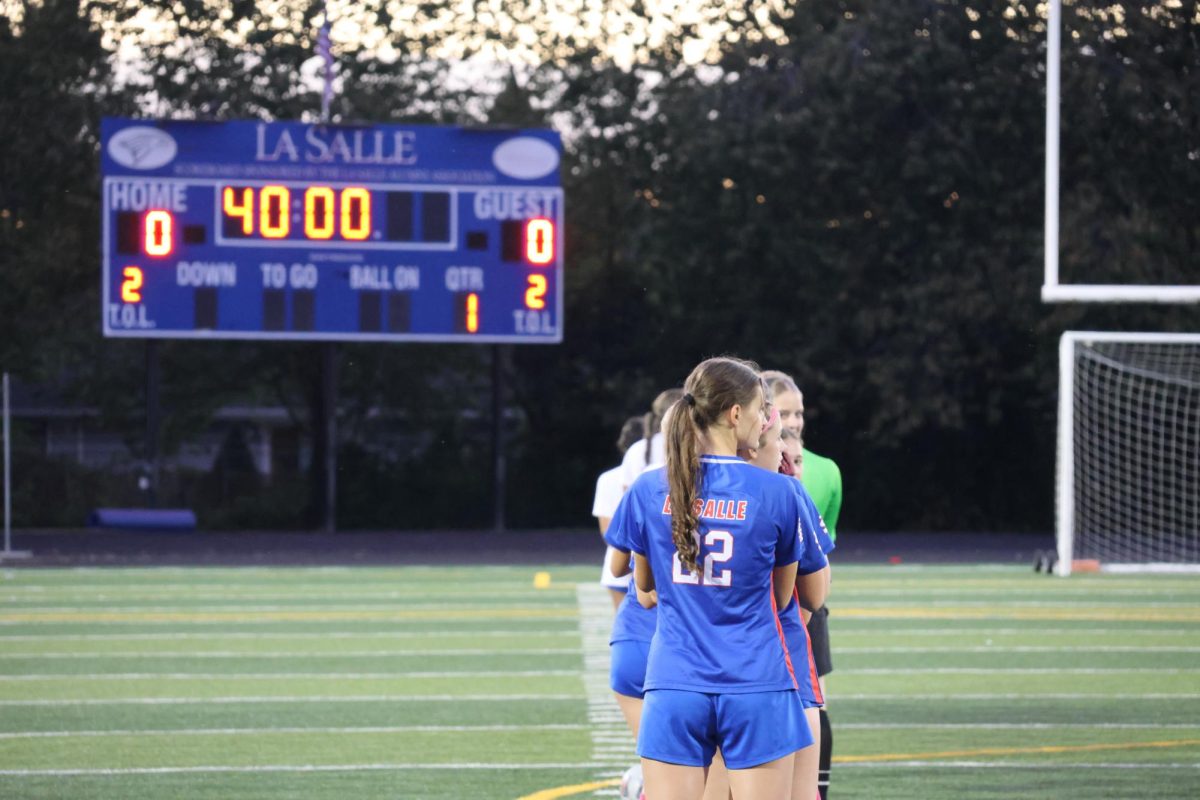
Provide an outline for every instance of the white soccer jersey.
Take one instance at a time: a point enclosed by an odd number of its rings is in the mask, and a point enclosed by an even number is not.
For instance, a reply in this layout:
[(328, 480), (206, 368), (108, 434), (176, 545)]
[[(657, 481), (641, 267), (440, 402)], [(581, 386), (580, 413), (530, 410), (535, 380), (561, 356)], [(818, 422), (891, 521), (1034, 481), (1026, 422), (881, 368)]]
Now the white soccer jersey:
[(650, 457), (648, 463), (646, 456), (647, 441), (643, 438), (633, 443), (625, 453), (621, 466), (623, 487), (626, 489), (633, 484), (642, 473), (647, 469), (665, 465), (665, 440), (661, 432), (656, 432), (650, 441)]
[(597, 479), (592, 512), (593, 517), (611, 519), (617, 508), (623, 495), (624, 489), (622, 482), (622, 467), (615, 467), (602, 473)]

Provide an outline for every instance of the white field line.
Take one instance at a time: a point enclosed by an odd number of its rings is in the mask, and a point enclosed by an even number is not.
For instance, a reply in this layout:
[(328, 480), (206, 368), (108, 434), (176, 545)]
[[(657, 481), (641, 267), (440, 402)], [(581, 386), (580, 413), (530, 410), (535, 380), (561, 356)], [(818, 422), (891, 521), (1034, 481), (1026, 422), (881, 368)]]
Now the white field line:
[(592, 758), (596, 779), (618, 777), (624, 769), (639, 761), (634, 749), (634, 741), (609, 686), (609, 670), (610, 658), (608, 642), (614, 614), (608, 591), (597, 583), (580, 583), (577, 587), (577, 600), (579, 608), (579, 627), (582, 643), (584, 665), (583, 680), (588, 709), (588, 719), (592, 737)]
[[(923, 597), (958, 596), (968, 593), (974, 596), (993, 595), (1005, 598), (1011, 597), (1014, 591), (1013, 586), (925, 587), (909, 587), (849, 588), (844, 585), (838, 585), (836, 598), (839, 603), (858, 603), (862, 597), (899, 597), (907, 599), (919, 599)], [(1020, 587), (1023, 598), (1045, 597), (1052, 599), (1066, 595), (1074, 597), (1093, 595), (1109, 597), (1116, 596), (1146, 596), (1150, 597), (1179, 594), (1174, 589), (1181, 588), (1177, 584), (1167, 588), (1160, 586), (1094, 586), (1085, 588), (1067, 584), (1058, 588), (1044, 586), (1037, 588)], [(1188, 590), (1195, 592), (1194, 584), (1185, 588), (1184, 593)]]
[(1046, 674), (1085, 675), (1133, 674), (1176, 675), (1200, 673), (1200, 668), (1102, 667), (1095, 668), (1089, 667), (1008, 668), (942, 667), (918, 668), (889, 668), (838, 669), (835, 674), (844, 676), (903, 675), (1002, 675), (1006, 674), (1021, 675)]
[(1012, 646), (1001, 645), (959, 647), (836, 647), (832, 648), (835, 654), (896, 654), (971, 653), (1006, 654), (1017, 653), (1200, 653), (1200, 646), (1144, 646), (1122, 645), (1106, 646), (1102, 645), (1074, 646)]
[(1200, 721), (1193, 723), (982, 723), (846, 723), (838, 721), (838, 730), (846, 729), (867, 730), (907, 730), (911, 729), (928, 730), (1054, 730), (1058, 729), (1103, 730), (1125, 730), (1200, 729)]
[[(221, 567), (154, 566), (140, 567), (118, 567), (76, 566), (56, 568), (55, 572), (74, 574), (97, 574), (138, 576), (171, 574), (210, 575), (218, 575), (224, 573), (232, 575), (271, 574), (278, 576), (281, 571), (290, 571), (298, 574), (306, 572), (330, 574), (335, 573), (347, 573), (356, 568), (346, 565), (324, 565), (309, 567), (269, 567), (265, 566)], [(396, 567), (397, 571), (404, 568)]]
[[(44, 605), (6, 606), (4, 613), (15, 615), (40, 614), (130, 614), (221, 613), (236, 612), (245, 614), (280, 612), (340, 612), (402, 610), (423, 610), (486, 611), (494, 609), (494, 604), (486, 603), (486, 597), (462, 602), (383, 602), (375, 604), (325, 604), (317, 603), (287, 604), (217, 603), (212, 604), (136, 605), (111, 606), (100, 604), (77, 606)], [(563, 610), (567, 608), (560, 602), (532, 603), (506, 603), (501, 606), (506, 610)]]
[(220, 658), (256, 659), (345, 658), (472, 656), (487, 656), (492, 657), (504, 655), (525, 656), (578, 655), (578, 648), (557, 648), (510, 650), (496, 650), (476, 648), (458, 649), (413, 650), (393, 649), (387, 650), (287, 651), (157, 651), (153, 650), (52, 653), (0, 653), (0, 659), (33, 659), (40, 660), (69, 659), (158, 658), (213, 659)]
[[(82, 605), (47, 604), (5, 605), (5, 612), (11, 614), (93, 614), (98, 613), (121, 614), (209, 613), (237, 611), (243, 613), (300, 611), (374, 611), (388, 609), (422, 610), (445, 609), (483, 610), (492, 606), (484, 596), (436, 602), (410, 602), (403, 600), (382, 600), (377, 603), (265, 603), (243, 602), (233, 598), (228, 602), (111, 605), (90, 601)], [(1045, 611), (1060, 609), (1112, 609), (1127, 612), (1169, 610), (1190, 611), (1195, 609), (1195, 602), (1149, 602), (1132, 604), (1127, 602), (1049, 601), (1008, 601), (1003, 604), (1006, 609), (1034, 608)], [(996, 608), (997, 603), (986, 601), (916, 601), (925, 609), (959, 609)], [(871, 611), (887, 611), (895, 607), (895, 601), (882, 600), (877, 602), (841, 602), (840, 607), (851, 609), (860, 620)], [(542, 610), (563, 608), (558, 597), (544, 602), (515, 601), (502, 604), (505, 609), (524, 610)]]
[[(466, 762), (462, 763), (400, 763), (378, 764), (314, 765), (259, 765), (237, 766), (221, 765), (178, 767), (126, 768), (34, 769), (0, 769), (0, 777), (71, 777), (224, 773), (302, 773), (392, 771), (520, 770), (545, 770), (588, 769), (598, 765), (594, 762), (574, 763), (517, 763), (507, 762), (493, 763)], [(611, 762), (608, 766), (619, 767), (623, 762)]]
[[(1026, 617), (1020, 615), (1024, 609), (1003, 607), (1009, 610), (996, 610), (991, 614), (978, 613), (972, 608), (949, 608), (946, 614), (926, 603), (903, 614), (889, 612), (889, 603), (884, 603), (877, 607), (853, 606), (840, 616), (834, 611), (839, 629), (857, 633), (885, 632), (891, 634), (907, 634), (910, 629), (903, 627), (910, 622), (929, 625), (931, 620), (944, 620), (957, 623), (967, 618), (980, 625), (972, 631), (963, 631), (977, 634), (991, 632), (987, 626), (993, 624), (1012, 624), (1013, 620), (1025, 619), (1032, 625), (1026, 633), (1039, 633), (1049, 628), (1031, 627), (1044, 622), (1086, 622), (1093, 625), (1097, 620), (1092, 617), (1101, 614), (1122, 614), (1105, 618), (1107, 634), (1124, 633), (1126, 626), (1145, 625), (1170, 625), (1177, 628), (1190, 628), (1193, 637), (1200, 628), (1200, 618), (1195, 617), (1196, 604), (1182, 604), (1169, 608), (1149, 608), (1142, 606), (1113, 606), (1109, 608), (1056, 608), (1044, 603), (1035, 603)], [(1083, 628), (1067, 629), (1066, 633), (1079, 633)], [(1138, 616), (1138, 612), (1146, 614), (1164, 614), (1161, 616)], [(987, 608), (1002, 608), (996, 603), (989, 603)], [(1165, 614), (1178, 613), (1177, 619)], [(1078, 614), (1074, 619), (1063, 614)], [(1038, 609), (1045, 614), (1037, 615)]]
[(1030, 701), (1043, 700), (1084, 700), (1107, 699), (1130, 700), (1200, 700), (1200, 693), (1115, 693), (1103, 691), (1089, 692), (1008, 692), (986, 693), (917, 693), (909, 694), (887, 693), (869, 694), (871, 693), (839, 694), (828, 697), (831, 704), (849, 701), (906, 701), (910, 700), (933, 701), (948, 701), (963, 700), (982, 701), (995, 700), (1009, 702), (1026, 700)]
[[(98, 673), (28, 673), (0, 675), (0, 682), (55, 681), (215, 680), (378, 680), (401, 679), (543, 677), (568, 677), (585, 674), (579, 670), (447, 670), (433, 671), (349, 672), (186, 672)], [(1200, 673), (1200, 668), (1088, 668), (976, 668), (972, 667), (839, 669), (838, 676), (963, 675), (1119, 675), (1129, 674), (1148, 675), (1188, 675)]]
[(956, 768), (975, 769), (979, 768), (1030, 769), (1074, 770), (1110, 769), (1119, 770), (1200, 769), (1200, 763), (1163, 763), (1159, 762), (1129, 763), (1066, 763), (1056, 762), (1040, 763), (1016, 759), (1007, 761), (924, 761), (920, 760), (887, 762), (838, 762), (834, 769), (849, 768), (875, 768), (882, 769), (894, 767), (899, 768)]
[[(61, 603), (72, 601), (88, 603), (106, 600), (170, 600), (179, 598), (179, 587), (175, 585), (124, 586), (118, 585), (73, 585), (54, 590), (17, 586), (0, 586), (0, 601), (17, 602), (55, 601)], [(846, 606), (871, 603), (873, 598), (882, 598), (878, 602), (901, 598), (910, 603), (924, 598), (959, 597), (967, 590), (973, 596), (993, 595), (1007, 599), (1013, 592), (1012, 587), (975, 587), (968, 590), (961, 587), (931, 588), (922, 589), (905, 587), (846, 591), (837, 594), (838, 603)], [(370, 584), (313, 587), (304, 591), (305, 598), (402, 600), (427, 597), (431, 588), (427, 586), (370, 589)], [(296, 597), (295, 591), (266, 591), (244, 584), (205, 584), (188, 590), (187, 597), (193, 599), (238, 600), (286, 600)], [(455, 592), (456, 597), (560, 597), (573, 590), (571, 585), (553, 585), (542, 590), (528, 586), (507, 588), (491, 587), (465, 587)], [(1162, 587), (1106, 587), (1093, 591), (1098, 598), (1125, 597), (1178, 597), (1182, 592), (1166, 590)], [(1037, 590), (1022, 593), (1027, 604), (1040, 597), (1039, 602), (1058, 603), (1065, 597), (1072, 602), (1086, 603), (1088, 594), (1075, 587), (1066, 587), (1060, 591)]]
[(421, 573), (439, 576), (449, 572), (514, 576), (524, 574), (528, 568), (507, 566), (482, 566), (467, 568), (426, 565), (402, 565), (378, 567), (343, 565), (324, 565), (320, 566), (233, 566), (219, 567), (163, 566), (112, 567), (104, 566), (80, 566), (55, 568), (53, 572), (61, 573), (112, 576), (124, 575), (137, 578), (162, 575), (207, 576), (212, 577), (226, 575), (232, 577), (264, 575), (270, 580), (285, 582), (294, 580), (293, 576), (320, 575), (353, 575), (357, 573), (395, 575), (399, 581), (405, 576)]
[(534, 732), (587, 730), (590, 726), (583, 724), (559, 724), (515, 725), (493, 724), (489, 725), (419, 725), (363, 727), (279, 727), (233, 728), (158, 729), (83, 730), (77, 731), (24, 731), (0, 733), (0, 739), (136, 737), (149, 736), (215, 736), (315, 734), (384, 734), (407, 733)]
[[(125, 600), (139, 598), (172, 600), (180, 596), (180, 587), (176, 585), (138, 586), (71, 585), (63, 590), (30, 590), (30, 587), (0, 586), (0, 600), (15, 602), (53, 599), (60, 602), (76, 599), (81, 602), (118, 598)], [(401, 589), (389, 588), (369, 589), (367, 585), (356, 584), (352, 586), (316, 587), (302, 590), (305, 598), (362, 598), (401, 599), (415, 597), (429, 597), (430, 586), (419, 586)], [(187, 598), (198, 598), (252, 600), (274, 599), (283, 600), (297, 597), (298, 591), (264, 591), (241, 584), (206, 584), (186, 590)], [(553, 585), (544, 589), (525, 587), (500, 588), (484, 586), (454, 588), (455, 597), (544, 597), (548, 595), (568, 595), (574, 588), (569, 585)]]
[(188, 697), (157, 697), (0, 700), (0, 707), (54, 707), (132, 705), (207, 705), (211, 704), (234, 705), (238, 704), (345, 703), (409, 703), (432, 702), (436, 703), (491, 702), (511, 702), (580, 701), (577, 694), (485, 694), (473, 695), (451, 694), (426, 695), (420, 694), (389, 694), (333, 696), (311, 695)]
[[(842, 563), (836, 565), (839, 591), (861, 591), (900, 585), (918, 590), (922, 588), (963, 587), (971, 590), (999, 586), (1012, 588), (1014, 572), (1023, 588), (1027, 586), (1049, 591), (1059, 588), (1086, 591), (1095, 587), (1161, 587), (1165, 585), (1186, 584), (1189, 575), (1153, 574), (1126, 574), (1118, 577), (1110, 573), (1092, 578), (1082, 578), (1079, 582), (1047, 579), (1049, 576), (1035, 577), (1026, 569), (1010, 569), (990, 575), (975, 575), (968, 577), (960, 577), (943, 570), (941, 574), (930, 573), (922, 576), (899, 579), (886, 575), (877, 568), (867, 567), (863, 569), (855, 565)], [(30, 580), (34, 579), (37, 574), (30, 574)]]
[(260, 633), (232, 632), (117, 634), (30, 634), (0, 635), (0, 643), (20, 641), (109, 641), (240, 640), (336, 640), (359, 639), (373, 640), (447, 638), (510, 638), (575, 638), (578, 634), (574, 628), (560, 631), (518, 630), (498, 630), (491, 628), (480, 631), (464, 630), (446, 631), (405, 631), (349, 632), (345, 631), (281, 633), (264, 632)]
[(456, 671), (444, 670), (427, 672), (408, 672), (402, 671), (388, 672), (336, 673), (332, 672), (258, 673), (183, 673), (37, 674), (0, 675), (0, 682), (51, 681), (63, 680), (78, 681), (174, 680), (310, 680), (379, 680), (402, 679), (544, 677), (573, 677), (582, 674), (577, 670)]
[[(1030, 638), (1046, 636), (1068, 636), (1113, 637), (1122, 640), (1139, 637), (1186, 637), (1194, 640), (1197, 631), (1177, 627), (1183, 623), (1171, 623), (1172, 628), (1150, 629), (1137, 627), (1125, 628), (1115, 627), (1095, 628), (1069, 627), (1044, 628), (1034, 627), (1036, 620), (1031, 620), (1031, 627), (1024, 628), (904, 628), (902, 618), (887, 626), (888, 635), (944, 637), (955, 636), (987, 637), (996, 636), (1016, 636), (1026, 640)], [(856, 636), (877, 637), (880, 632), (880, 625), (863, 626), (855, 625), (862, 620), (853, 618), (838, 619), (838, 627), (835, 638), (847, 638)]]
[[(1006, 608), (1035, 608), (1039, 609), (1076, 608), (1119, 609), (1123, 611), (1135, 611), (1143, 609), (1170, 609), (1191, 610), (1195, 609), (1195, 603), (1183, 601), (1167, 602), (1134, 602), (1115, 600), (1111, 601), (1103, 600), (1047, 599), (1025, 600), (1005, 599), (1002, 604)], [(996, 600), (962, 600), (958, 599), (938, 600), (922, 600), (918, 597), (912, 601), (924, 607), (935, 608), (994, 608), (998, 605)], [(866, 601), (844, 596), (838, 596), (836, 605), (848, 608), (863, 609), (887, 609), (896, 606), (895, 598), (876, 601)], [(835, 615), (837, 606), (831, 607)]]
[[(188, 603), (195, 602), (224, 606), (266, 604), (284, 604), (299, 600), (308, 603), (319, 601), (340, 604), (354, 602), (372, 605), (387, 603), (408, 605), (429, 599), (431, 590), (406, 593), (341, 591), (337, 592), (269, 593), (241, 594), (233, 592), (182, 592), (178, 589), (168, 593), (144, 594), (109, 593), (58, 595), (0, 595), (0, 602), (15, 610), (37, 609), (45, 607), (73, 607), (108, 608), (110, 603), (139, 608), (178, 605), (181, 597), (185, 597)], [(557, 588), (545, 590), (534, 590), (456, 593), (448, 596), (452, 603), (480, 603), (495, 600), (499, 602), (538, 602), (557, 603), (567, 599), (567, 595)]]
[[(442, 695), (417, 695), (383, 694), (372, 695), (319, 696), (315, 695), (287, 696), (154, 697), (51, 699), (0, 699), (0, 707), (69, 707), (74, 706), (243, 704), (346, 703), (491, 702), (579, 701), (576, 694)], [(1200, 693), (1011, 693), (916, 694), (838, 694), (835, 699), (837, 703), (895, 701), (926, 701), (949, 702), (964, 700), (1010, 702), (1019, 701), (1112, 699), (1137, 701), (1158, 700), (1176, 701), (1200, 700)], [(616, 726), (621, 721), (619, 715), (603, 718), (606, 723)]]
[[(406, 615), (411, 609), (402, 608), (350, 611), (334, 610), (325, 615), (299, 619), (260, 619), (251, 614), (231, 619), (234, 612), (196, 612), (208, 614), (223, 614), (226, 618), (198, 619), (140, 619), (135, 616), (121, 619), (98, 619), (93, 616), (85, 621), (68, 619), (36, 619), (24, 620), (0, 619), (0, 628), (35, 625), (40, 627), (55, 626), (86, 625), (90, 628), (129, 625), (144, 627), (161, 626), (202, 627), (234, 624), (245, 627), (287, 625), (335, 625), (343, 628), (347, 623), (420, 626), (433, 624), (450, 625), (466, 620), (473, 624), (488, 620), (495, 620), (507, 623), (516, 618), (535, 622), (558, 623), (574, 622), (563, 609), (547, 607), (544, 611), (552, 613), (522, 617), (518, 614), (490, 609), (483, 610), (464, 608), (449, 609), (455, 612), (462, 612), (462, 617), (419, 618), (393, 615)], [(373, 616), (355, 619), (337, 615), (344, 613), (369, 613)], [(93, 614), (107, 613), (101, 609), (93, 610)], [(532, 609), (511, 609), (515, 612), (528, 611)]]
[[(80, 574), (89, 574), (108, 579), (110, 575), (124, 575), (149, 581), (158, 576), (172, 574), (189, 575), (211, 581), (222, 580), (237, 581), (241, 576), (263, 574), (269, 579), (295, 579), (288, 576), (364, 576), (373, 580), (410, 580), (417, 575), (439, 576), (446, 573), (461, 575), (482, 572), (495, 582), (526, 582), (526, 574), (532, 574), (533, 567), (525, 565), (459, 565), (445, 566), (434, 564), (340, 564), (267, 566), (261, 563), (254, 565), (207, 565), (199, 566), (179, 564), (155, 565), (122, 565), (114, 566), (94, 565), (62, 566), (23, 572), (31, 579), (53, 585), (59, 582), (68, 583)], [(582, 572), (578, 564), (550, 563), (542, 569)], [(1031, 568), (1013, 569), (1004, 564), (991, 564), (992, 569), (1029, 572)], [(400, 541), (405, 534), (396, 534)]]
[[(173, 658), (206, 659), (225, 658), (270, 659), (310, 658), (432, 657), (451, 656), (493, 656), (502, 655), (525, 656), (578, 655), (578, 648), (555, 648), (500, 650), (478, 648), (446, 649), (410, 649), (310, 651), (159, 651), (155, 650), (66, 652), (14, 652), (0, 653), (0, 660), (26, 659), (55, 660), (122, 658)], [(841, 655), (902, 654), (955, 654), (1108, 653), (1200, 653), (1200, 647), (1164, 646), (1083, 646), (1079, 647), (1031, 646), (977, 646), (970, 647), (834, 647), (834, 653)]]
[(850, 565), (842, 566), (838, 568), (852, 574), (871, 572), (891, 574), (898, 573), (913, 573), (922, 572), (952, 576), (967, 572), (980, 573), (995, 573), (1000, 576), (1016, 573), (1027, 574), (1031, 568), (1024, 565), (1008, 565), (983, 563), (953, 564), (928, 564), (912, 563), (892, 565)]
[[(595, 730), (592, 724), (563, 723), (528, 725), (424, 725), (357, 727), (287, 727), (83, 730), (0, 732), (0, 740), (54, 738), (88, 738), (162, 736), (207, 736), (341, 734), (449, 733), (472, 732), (533, 732)], [(871, 730), (1052, 730), (1063, 729), (1086, 730), (1177, 730), (1200, 729), (1200, 723), (902, 723), (838, 723), (838, 729)], [(606, 751), (630, 751), (631, 734), (626, 730), (619, 736), (593, 735), (593, 740), (600, 743)]]
[[(270, 632), (229, 631), (84, 634), (0, 634), (0, 646), (7, 642), (145, 641), (280, 640), (392, 640), (452, 638), (574, 638), (578, 636), (577, 628), (558, 630), (518, 630), (489, 628), (485, 630), (388, 631)], [(984, 636), (989, 637), (1014, 636), (1026, 641), (1035, 637), (1064, 635), (1115, 638), (1124, 641), (1139, 637), (1196, 639), (1196, 631), (1179, 629), (1147, 630), (1089, 629), (1005, 629), (985, 630), (977, 629), (898, 629), (897, 633), (915, 637)], [(976, 647), (981, 651), (1003, 649), (1007, 652), (1076, 650), (1145, 651), (1157, 649), (1188, 652), (1199, 648), (1192, 647), (1120, 645), (1108, 646), (1007, 646), (996, 644)], [(955, 652), (965, 649), (954, 647), (904, 648), (840, 647), (835, 644), (835, 652)], [(847, 622), (840, 620), (836, 638), (842, 640), (864, 637), (878, 638), (878, 630), (843, 630)], [(547, 619), (548, 624), (562, 621)]]

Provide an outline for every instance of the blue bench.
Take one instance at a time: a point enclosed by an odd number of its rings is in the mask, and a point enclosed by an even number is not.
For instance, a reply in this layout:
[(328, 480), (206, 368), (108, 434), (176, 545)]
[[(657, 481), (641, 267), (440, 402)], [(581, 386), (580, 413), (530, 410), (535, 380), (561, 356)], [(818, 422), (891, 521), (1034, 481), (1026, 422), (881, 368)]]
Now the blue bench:
[(93, 510), (88, 517), (88, 527), (105, 528), (116, 528), (130, 530), (194, 530), (197, 525), (196, 516), (191, 509), (146, 509), (124, 508), (99, 508)]

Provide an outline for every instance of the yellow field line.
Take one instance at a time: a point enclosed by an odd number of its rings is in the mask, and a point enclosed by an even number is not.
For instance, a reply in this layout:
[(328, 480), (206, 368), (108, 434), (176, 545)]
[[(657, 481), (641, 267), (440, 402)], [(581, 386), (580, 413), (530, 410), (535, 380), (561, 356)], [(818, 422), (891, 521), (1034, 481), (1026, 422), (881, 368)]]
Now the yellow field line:
[(1200, 739), (1186, 739), (1143, 742), (1112, 743), (1084, 745), (1063, 745), (1003, 748), (982, 748), (967, 750), (914, 753), (898, 753), (857, 756), (836, 756), (831, 759), (836, 763), (870, 763), (894, 761), (922, 760), (933, 758), (952, 758), (993, 755), (1054, 754), (1122, 750), (1183, 747), (1200, 745)]
[(566, 786), (543, 790), (518, 798), (518, 800), (553, 800), (603, 788), (619, 786), (621, 779), (615, 778), (595, 782)]
[(1177, 609), (1152, 609), (1142, 610), (1123, 608), (1041, 609), (1037, 608), (1017, 609), (966, 607), (948, 607), (934, 608), (923, 606), (907, 607), (838, 607), (833, 611), (839, 618), (882, 619), (938, 619), (942, 620), (993, 619), (1069, 621), (1151, 621), (1174, 622), (1200, 622), (1200, 610), (1184, 607)]
[(23, 613), (0, 614), (0, 623), (76, 622), (81, 623), (110, 622), (195, 622), (284, 621), (343, 621), (412, 619), (433, 620), (493, 618), (516, 619), (562, 619), (575, 618), (578, 613), (575, 608), (552, 609), (510, 609), (478, 608), (474, 609), (443, 609), (360, 611), (274, 611), (249, 613), (238, 611), (218, 612), (71, 612)]

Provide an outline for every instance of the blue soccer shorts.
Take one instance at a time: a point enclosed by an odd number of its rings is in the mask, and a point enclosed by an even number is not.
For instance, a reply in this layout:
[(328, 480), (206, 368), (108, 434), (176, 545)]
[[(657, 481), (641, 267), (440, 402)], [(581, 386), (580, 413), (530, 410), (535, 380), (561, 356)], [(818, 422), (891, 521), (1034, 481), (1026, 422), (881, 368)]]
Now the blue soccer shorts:
[(641, 699), (644, 695), (644, 684), (650, 646), (650, 642), (630, 640), (624, 640), (611, 643), (610, 688), (618, 694)]
[(781, 758), (814, 743), (798, 692), (793, 690), (740, 694), (714, 694), (676, 690), (657, 689), (646, 692), (637, 746), (637, 753), (644, 758), (678, 765), (706, 767), (711, 763), (715, 750), (719, 748), (729, 769), (747, 769)]

